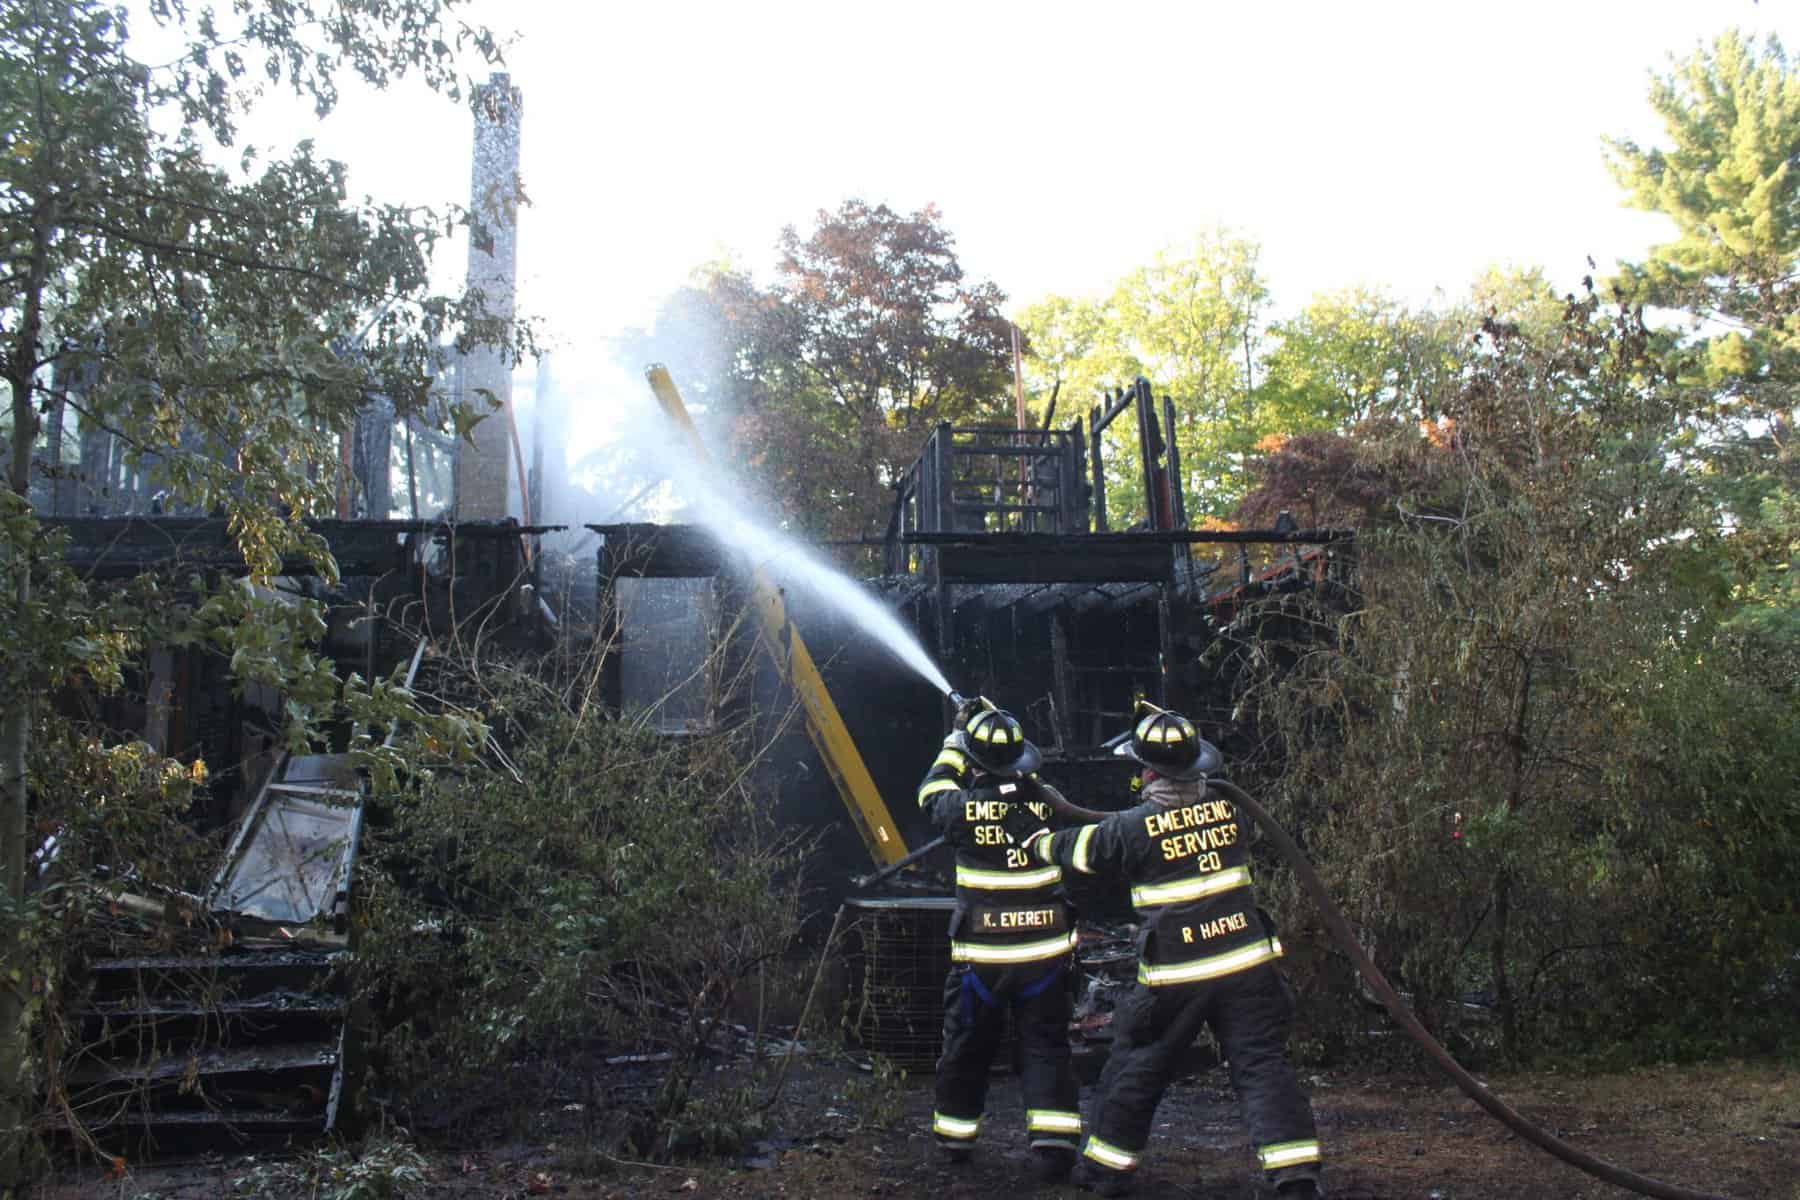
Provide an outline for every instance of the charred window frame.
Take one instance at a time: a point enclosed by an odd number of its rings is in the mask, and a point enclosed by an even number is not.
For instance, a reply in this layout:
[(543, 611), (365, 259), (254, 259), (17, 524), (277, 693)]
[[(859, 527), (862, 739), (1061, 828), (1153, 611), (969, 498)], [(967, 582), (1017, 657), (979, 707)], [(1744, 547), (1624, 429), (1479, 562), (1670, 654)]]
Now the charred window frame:
[(606, 647), (601, 680), (605, 704), (618, 714), (646, 713), (652, 729), (668, 735), (691, 735), (717, 730), (722, 720), (722, 645), (732, 601), (725, 581), (720, 578), (723, 557), (715, 541), (705, 531), (686, 526), (610, 525), (588, 527), (601, 535), (597, 558), (601, 637)]

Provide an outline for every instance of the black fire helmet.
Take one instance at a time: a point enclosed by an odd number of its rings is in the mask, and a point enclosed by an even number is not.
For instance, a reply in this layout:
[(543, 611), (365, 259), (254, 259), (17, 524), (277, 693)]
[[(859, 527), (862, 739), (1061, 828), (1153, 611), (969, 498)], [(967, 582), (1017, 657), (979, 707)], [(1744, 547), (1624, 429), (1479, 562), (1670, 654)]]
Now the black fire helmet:
[(1192, 722), (1178, 713), (1158, 709), (1139, 719), (1130, 738), (1119, 745), (1114, 754), (1132, 759), (1167, 778), (1183, 781), (1199, 780), (1217, 771), (1222, 762), (1222, 756), (1214, 746), (1200, 737)]
[(989, 707), (974, 714), (960, 734), (961, 750), (981, 769), (996, 776), (1017, 777), (1033, 773), (1041, 764), (1041, 755), (1036, 746), (1026, 739), (1019, 721), (1009, 712)]

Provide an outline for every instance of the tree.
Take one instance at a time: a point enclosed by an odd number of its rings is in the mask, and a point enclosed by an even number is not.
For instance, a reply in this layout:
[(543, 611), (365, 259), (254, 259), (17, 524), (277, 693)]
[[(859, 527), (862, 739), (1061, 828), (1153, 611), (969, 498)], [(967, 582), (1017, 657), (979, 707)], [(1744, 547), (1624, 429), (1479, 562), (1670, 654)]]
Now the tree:
[(1481, 333), (1485, 325), (1491, 322), (1506, 330), (1520, 332), (1540, 343), (1552, 340), (1561, 332), (1573, 295), (1556, 293), (1541, 267), (1506, 268), (1490, 267), (1473, 281), (1466, 302), (1444, 314), (1444, 319), (1459, 344)]
[(1255, 356), (1263, 338), (1261, 325), (1270, 297), (1258, 269), (1260, 246), (1217, 229), (1201, 237), (1184, 253), (1166, 252), (1127, 275), (1114, 292), (1113, 307), (1127, 343), (1146, 375), (1177, 399), (1177, 434), (1192, 511), (1215, 517), (1226, 515), (1247, 486), (1245, 467), (1249, 455), (1265, 431), (1256, 428), (1248, 398), (1254, 386)]
[(1106, 301), (1051, 295), (1019, 311), (1017, 322), (1028, 336), (1031, 353), (1024, 363), (1024, 381), (1030, 407), (1048, 417), (1049, 398), (1054, 394), (1058, 403), (1057, 424), (1062, 425), (1086, 416), (1088, 407), (1102, 393), (1130, 382), (1141, 368), (1119, 336), (1113, 316)]
[(853, 198), (835, 212), (819, 211), (816, 228), (804, 238), (791, 225), (781, 234), (776, 279), (766, 288), (731, 263), (708, 264), (663, 304), (652, 329), (628, 331), (615, 345), (615, 354), (630, 364), (666, 360), (693, 407), (703, 431), (735, 448), (744, 487), (774, 506), (784, 527), (813, 536), (851, 537), (881, 531), (889, 512), (894, 486), (937, 423), (1012, 423), (1005, 397), (1010, 379), (1011, 327), (998, 312), (1006, 297), (992, 282), (968, 282), (940, 213), (932, 206), (906, 216)]
[[(342, 165), (315, 157), (310, 142), (262, 168), (246, 148), (235, 170), (213, 165), (205, 146), (232, 147), (236, 121), (266, 82), (293, 87), (324, 113), (335, 103), (340, 70), (379, 84), (410, 73), (455, 96), (460, 48), (495, 56), (494, 39), (451, 18), (457, 0), (305, 0), (273, 7), (235, 6), (235, 23), (158, 0), (149, 11), (183, 38), (185, 49), (170, 65), (152, 68), (132, 56), (125, 13), (90, 0), (44, 0), (0, 7), (0, 117), (8, 150), (0, 159), (0, 370), (10, 392), (7, 491), (0, 498), (0, 582), (5, 586), (4, 697), (0, 699), (0, 925), (0, 1189), (18, 1183), (30, 1086), (25, 1038), (35, 920), (25, 876), (33, 730), (45, 692), (74, 673), (105, 681), (142, 641), (68, 574), (28, 503), (44, 419), (73, 410), (85, 424), (111, 431), (184, 502), (225, 512), (253, 575), (267, 579), (287, 550), (307, 550), (329, 578), (330, 558), (301, 520), (327, 507), (337, 487), (338, 447), (364, 401), (381, 394), (403, 415), (423, 412), (446, 344), (497, 343), (516, 356), (527, 343), (511, 325), (488, 317), (477, 300), (430, 294), (428, 253), (458, 219), (418, 208), (347, 204)], [(305, 620), (271, 642), (276, 619), (230, 589), (193, 612), (234, 658), (240, 674), (283, 687), (298, 705), (367, 704), (380, 684), (338, 679), (330, 664), (308, 653)], [(78, 374), (94, 380), (77, 392), (62, 381)]]
[(1626, 138), (1609, 141), (1610, 166), (1634, 206), (1669, 217), (1677, 237), (1653, 248), (1644, 263), (1623, 264), (1614, 284), (1626, 301), (1676, 310), (1688, 317), (1688, 329), (1668, 350), (1675, 367), (1695, 386), (1709, 389), (1713, 400), (1678, 450), (1708, 468), (1709, 487), (1732, 532), (1723, 545), (1736, 566), (1752, 564), (1753, 579), (1740, 584), (1734, 629), (1760, 642), (1760, 656), (1790, 662), (1800, 655), (1800, 593), (1794, 581), (1794, 564), (1800, 560), (1800, 457), (1792, 437), (1800, 410), (1800, 183), (1800, 75), (1775, 36), (1758, 43), (1731, 30), (1651, 80), (1649, 103), (1662, 120), (1668, 144), (1644, 147)]
[[(825, 393), (800, 362), (788, 357), (770, 335), (778, 299), (732, 262), (715, 262), (696, 269), (689, 283), (664, 297), (649, 327), (627, 329), (611, 340), (609, 352), (630, 379), (654, 362), (667, 366), (703, 442), (717, 451), (716, 469), (729, 476), (732, 493), (767, 510), (768, 518), (784, 530), (816, 534), (829, 528), (838, 493), (835, 483), (846, 468)], [(668, 483), (673, 465), (666, 457), (682, 444), (657, 405), (647, 404), (626, 413), (609, 442), (584, 458), (574, 469), (583, 486), (605, 492), (608, 506), (625, 513), (643, 503), (656, 509), (679, 499)]]
[(1433, 389), (1435, 377), (1454, 370), (1460, 322), (1455, 316), (1411, 311), (1375, 291), (1359, 288), (1315, 297), (1295, 318), (1273, 324), (1268, 332), (1275, 345), (1262, 358), (1262, 375), (1253, 400), (1257, 427), (1280, 433), (1351, 429), (1372, 418), (1416, 419), (1424, 414), (1402, 410)]
[(1370, 426), (1315, 457), (1336, 472), (1331, 500), (1361, 512), (1359, 591), (1351, 614), (1329, 614), (1329, 634), (1260, 681), (1243, 707), (1277, 750), (1278, 793), (1382, 956), (1403, 975), (1431, 1020), (1453, 1020), (1459, 994), (1482, 990), (1492, 999), (1507, 1055), (1639, 1038), (1661, 1056), (1705, 1036), (1714, 1047), (1763, 1033), (1744, 999), (1781, 983), (1794, 934), (1792, 857), (1800, 842), (1794, 740), (1773, 733), (1796, 720), (1791, 678), (1751, 660), (1727, 628), (1733, 591), (1754, 569), (1723, 554), (1702, 470), (1675, 452), (1707, 398), (1665, 372), (1656, 334), (1631, 313), (1606, 312), (1590, 295), (1543, 337), (1491, 317), (1446, 392), (1412, 401), (1438, 421)]
[(1670, 145), (1643, 147), (1629, 139), (1608, 140), (1610, 167), (1634, 207), (1666, 215), (1675, 224), (1676, 240), (1654, 247), (1645, 263), (1624, 265), (1614, 284), (1626, 300), (1690, 313), (1704, 333), (1698, 340), (1707, 377), (1726, 386), (1725, 394), (1763, 411), (1792, 409), (1794, 384), (1800, 376), (1800, 308), (1793, 270), (1800, 246), (1800, 81), (1777, 37), (1758, 44), (1731, 30), (1651, 82), (1650, 103), (1663, 122)]
[(796, 523), (812, 532), (845, 536), (880, 532), (891, 504), (891, 489), (938, 422), (1012, 424), (1006, 397), (1010, 378), (1011, 326), (1000, 313), (1006, 295), (992, 282), (967, 280), (950, 232), (932, 205), (908, 215), (852, 198), (833, 212), (820, 211), (813, 231), (804, 237), (792, 226), (782, 232), (776, 282), (764, 292), (727, 273), (715, 275), (709, 288), (739, 333), (737, 366), (749, 385), (742, 394), (739, 424), (746, 452), (789, 480), (782, 497)]
[[(1269, 293), (1258, 269), (1259, 246), (1226, 231), (1214, 230), (1196, 237), (1190, 246), (1165, 250), (1121, 278), (1104, 303), (1050, 296), (1019, 315), (1035, 353), (1029, 369), (1032, 395), (1044, 404), (1052, 387), (1060, 383), (1059, 403), (1079, 412), (1095, 401), (1095, 391), (1124, 386), (1141, 374), (1177, 401), (1177, 436), (1190, 512), (1217, 517), (1228, 513), (1246, 487), (1243, 465), (1261, 435), (1247, 401), (1253, 385)], [(1117, 424), (1106, 432), (1109, 507), (1144, 509), (1136, 431)]]

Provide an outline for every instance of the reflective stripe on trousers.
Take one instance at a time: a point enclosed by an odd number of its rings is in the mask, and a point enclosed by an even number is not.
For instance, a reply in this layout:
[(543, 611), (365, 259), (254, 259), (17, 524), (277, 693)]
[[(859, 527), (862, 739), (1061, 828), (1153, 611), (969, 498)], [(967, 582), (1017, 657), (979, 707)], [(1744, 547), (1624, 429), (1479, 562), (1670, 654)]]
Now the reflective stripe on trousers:
[(1113, 1170), (1122, 1171), (1135, 1170), (1139, 1164), (1140, 1157), (1095, 1137), (1090, 1136), (1083, 1151), (1085, 1156)]
[[(936, 1072), (933, 1114), (961, 1123), (966, 1131), (985, 1109), (992, 1062), (1002, 1046), (1009, 1020), (1019, 1037), (1019, 1083), (1033, 1146), (1077, 1148), (1079, 1133), (1053, 1128), (1059, 1124), (1079, 1120), (1078, 1086), (1071, 1067), (1068, 1029), (1071, 1005), (1066, 956), (1052, 961), (1013, 966), (958, 966), (946, 976), (943, 998), (945, 1018), (943, 1048)], [(973, 1133), (958, 1133), (953, 1125), (949, 1136), (939, 1133), (939, 1145), (971, 1146)]]
[(933, 1133), (941, 1137), (958, 1140), (974, 1140), (979, 1132), (980, 1118), (967, 1119), (953, 1117), (934, 1111), (932, 1127)]
[(1259, 1159), (1265, 1170), (1273, 1171), (1282, 1168), (1321, 1160), (1320, 1149), (1317, 1140), (1298, 1140), (1268, 1145), (1258, 1149)]
[(1035, 1131), (1080, 1133), (1081, 1128), (1081, 1119), (1079, 1113), (1071, 1111), (1032, 1109), (1027, 1114), (1028, 1129)]

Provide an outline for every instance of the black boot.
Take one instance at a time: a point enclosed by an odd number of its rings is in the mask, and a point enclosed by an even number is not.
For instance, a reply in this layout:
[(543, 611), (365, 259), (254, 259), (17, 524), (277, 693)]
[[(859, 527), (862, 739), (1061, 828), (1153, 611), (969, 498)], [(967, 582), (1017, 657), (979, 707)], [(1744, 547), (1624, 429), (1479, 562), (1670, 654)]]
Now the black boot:
[(1277, 1185), (1277, 1195), (1280, 1200), (1323, 1200), (1324, 1194), (1316, 1180), (1309, 1178), (1300, 1178), (1283, 1181)]
[(1032, 1148), (1031, 1153), (1031, 1174), (1036, 1182), (1047, 1185), (1062, 1183), (1068, 1179), (1075, 1165), (1077, 1153), (1072, 1149), (1049, 1146)]
[(1111, 1198), (1127, 1196), (1135, 1190), (1137, 1182), (1135, 1172), (1114, 1170), (1097, 1164), (1090, 1160), (1084, 1162), (1079, 1184), (1083, 1189), (1093, 1191), (1103, 1197)]

